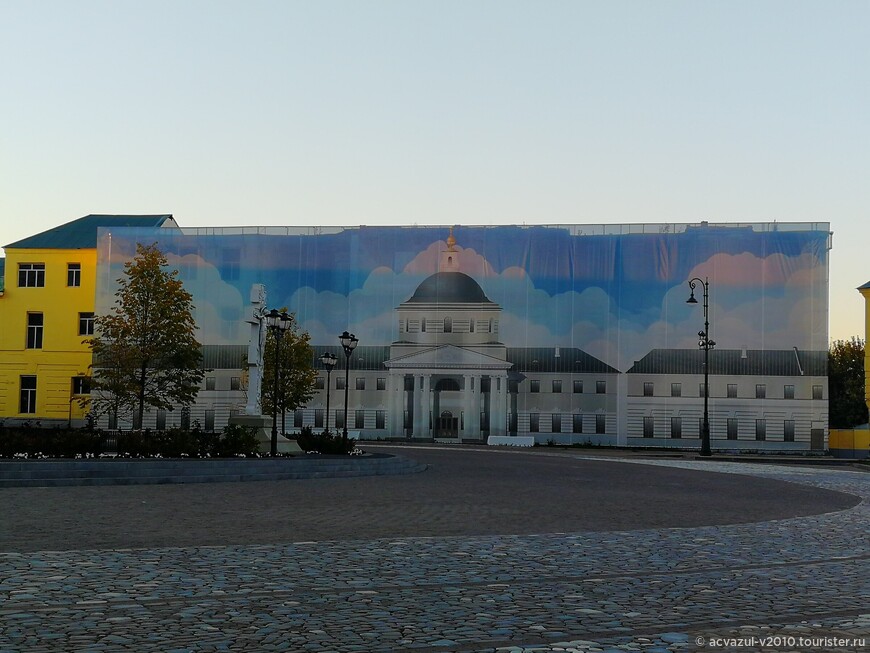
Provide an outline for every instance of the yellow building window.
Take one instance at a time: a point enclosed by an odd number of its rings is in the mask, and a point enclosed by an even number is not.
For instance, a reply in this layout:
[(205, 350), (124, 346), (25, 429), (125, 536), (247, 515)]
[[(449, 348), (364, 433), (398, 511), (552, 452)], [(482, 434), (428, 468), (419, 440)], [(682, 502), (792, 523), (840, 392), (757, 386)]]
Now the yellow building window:
[(37, 376), (20, 376), (20, 403), (19, 412), (22, 414), (32, 414), (36, 413), (36, 402)]
[(45, 287), (45, 264), (39, 263), (23, 263), (19, 264), (18, 277), (18, 287)]
[(67, 280), (67, 287), (79, 287), (81, 284), (81, 263), (68, 263)]
[(79, 335), (94, 335), (94, 330), (95, 320), (93, 312), (87, 312), (85, 313), (79, 313), (79, 327), (78, 331)]
[(43, 343), (44, 317), (42, 313), (28, 313), (27, 320), (26, 349), (42, 349)]

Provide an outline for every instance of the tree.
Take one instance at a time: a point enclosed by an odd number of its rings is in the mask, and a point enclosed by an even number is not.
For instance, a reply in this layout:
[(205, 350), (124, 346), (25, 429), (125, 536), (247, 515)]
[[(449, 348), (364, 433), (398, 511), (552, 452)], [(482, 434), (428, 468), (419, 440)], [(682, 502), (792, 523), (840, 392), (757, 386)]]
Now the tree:
[[(317, 373), (313, 366), (313, 351), (310, 345), (310, 335), (300, 329), (294, 314), (290, 313), (291, 323), (280, 338), (279, 361), (278, 413), (283, 416), (287, 411), (293, 411), (307, 403), (314, 394), (314, 387)], [(272, 414), (274, 405), (275, 355), (276, 337), (271, 329), (267, 329), (267, 333), (263, 356), (264, 366), (262, 382), (261, 409), (264, 414)]]
[(865, 399), (865, 373), (864, 369), (865, 343), (861, 338), (853, 336), (850, 340), (836, 340), (830, 345), (828, 357), (829, 405), (829, 423), (831, 428), (850, 428), (868, 422), (868, 409)]
[(92, 404), (96, 414), (133, 412), (141, 426), (144, 413), (148, 408), (171, 409), (178, 403), (185, 407), (194, 401), (204, 374), (200, 344), (195, 337), (196, 324), (193, 315), (192, 295), (184, 289), (177, 270), (166, 271), (167, 259), (155, 243), (149, 246), (137, 244), (136, 257), (124, 265), (124, 276), (119, 279), (115, 304), (108, 315), (95, 317), (95, 337), (88, 340), (94, 359)]

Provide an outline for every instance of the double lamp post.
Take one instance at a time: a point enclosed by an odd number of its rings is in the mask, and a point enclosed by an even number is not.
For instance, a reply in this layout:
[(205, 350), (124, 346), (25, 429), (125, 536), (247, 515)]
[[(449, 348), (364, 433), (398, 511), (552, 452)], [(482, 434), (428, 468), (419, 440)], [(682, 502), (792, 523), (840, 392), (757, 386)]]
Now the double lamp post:
[(693, 304), (698, 303), (694, 293), (697, 283), (701, 286), (702, 290), (704, 325), (704, 329), (698, 332), (699, 342), (699, 347), (704, 353), (704, 396), (703, 419), (701, 431), (701, 443), (700, 456), (711, 456), (709, 417), (708, 405), (709, 401), (709, 354), (716, 344), (710, 337), (709, 310), (709, 280), (697, 277), (688, 281), (690, 289), (690, 296), (686, 303)]
[(337, 358), (334, 354), (326, 352), (320, 356), (320, 360), (327, 372), (326, 387), (326, 405), (325, 430), (329, 431), (330, 395), (331, 384), (330, 380), (332, 371), (337, 363)]
[(346, 358), (345, 372), (346, 370), (345, 381), (344, 420), (342, 438), (343, 444), (347, 446), (348, 432), (347, 424), (348, 416), (348, 402), (349, 380), (349, 361), (353, 351), (357, 346), (359, 342), (355, 335), (344, 331), (339, 337), (340, 342)]
[(273, 379), (272, 418), (271, 441), (270, 452), (272, 456), (276, 456), (278, 447), (277, 416), (279, 403), (283, 412), (283, 393), (280, 393), (281, 401), (279, 402), (279, 393), (281, 370), (280, 361), (280, 351), (282, 338), (285, 332), (291, 327), (292, 317), (285, 311), (280, 312), (273, 308), (265, 317), (267, 328), (273, 333), (275, 344)]
[[(349, 361), (351, 356), (359, 341), (354, 334), (344, 331), (339, 337), (340, 342), (345, 355), (345, 380), (344, 415), (342, 435), (343, 442), (346, 446), (348, 436), (347, 421), (348, 417), (349, 381)], [(330, 375), (337, 362), (337, 358), (334, 354), (326, 352), (320, 356), (320, 360), (327, 372), (326, 389), (326, 414), (325, 427), (327, 431), (329, 427), (330, 383)]]

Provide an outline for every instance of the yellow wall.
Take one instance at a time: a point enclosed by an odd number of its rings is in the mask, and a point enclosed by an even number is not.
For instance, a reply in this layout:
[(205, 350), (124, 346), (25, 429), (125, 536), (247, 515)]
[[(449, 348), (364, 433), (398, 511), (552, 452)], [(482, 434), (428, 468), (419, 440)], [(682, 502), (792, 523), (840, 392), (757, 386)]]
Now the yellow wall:
[(864, 298), (865, 302), (865, 357), (864, 361), (865, 381), (865, 402), (870, 409), (870, 347), (867, 346), (868, 335), (870, 335), (870, 289), (862, 289), (858, 289)]
[[(96, 257), (96, 249), (26, 249), (6, 248), (5, 289), (0, 301), (0, 418), (9, 417), (37, 420), (68, 420), (71, 412), (74, 421), (83, 417), (83, 411), (76, 401), (71, 401), (72, 378), (80, 374), (89, 375), (90, 353), (79, 333), (79, 312), (94, 312)], [(20, 415), (20, 375), (37, 375), (36, 414)], [(18, 263), (45, 263), (45, 287), (18, 287)], [(44, 317), (43, 349), (26, 349), (27, 312), (42, 312)], [(67, 263), (79, 263), (81, 267), (81, 286), (67, 287)]]
[(829, 435), (829, 448), (836, 457), (839, 452), (845, 457), (866, 458), (870, 457), (870, 430), (866, 429), (831, 429)]

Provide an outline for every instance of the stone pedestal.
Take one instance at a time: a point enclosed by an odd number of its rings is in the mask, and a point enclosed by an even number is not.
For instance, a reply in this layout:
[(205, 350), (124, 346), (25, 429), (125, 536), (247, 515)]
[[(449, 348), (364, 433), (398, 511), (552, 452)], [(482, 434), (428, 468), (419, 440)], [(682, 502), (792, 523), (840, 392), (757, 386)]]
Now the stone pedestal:
[[(270, 416), (242, 414), (231, 416), (228, 421), (231, 424), (238, 424), (248, 427), (252, 427), (256, 430), (256, 434), (259, 444), (259, 449), (260, 453), (270, 453), (271, 449), (271, 435), (272, 419)], [(304, 453), (297, 443), (294, 439), (289, 439), (279, 434), (278, 437), (277, 449), (278, 453), (300, 454)]]

